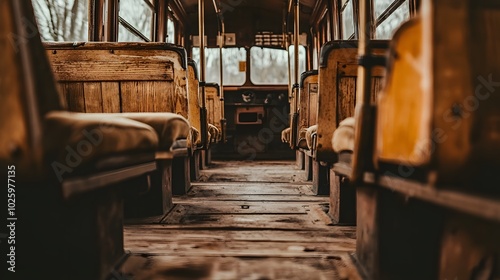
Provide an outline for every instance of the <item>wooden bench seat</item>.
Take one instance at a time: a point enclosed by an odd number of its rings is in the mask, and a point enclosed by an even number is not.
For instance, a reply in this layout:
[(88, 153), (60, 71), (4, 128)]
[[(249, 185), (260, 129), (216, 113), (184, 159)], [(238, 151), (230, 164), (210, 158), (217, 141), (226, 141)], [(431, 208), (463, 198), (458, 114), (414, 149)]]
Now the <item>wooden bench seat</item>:
[[(356, 97), (356, 88), (358, 64), (357, 47), (358, 41), (332, 41), (327, 43), (321, 48), (320, 61), (320, 67), (318, 71), (318, 96), (316, 106), (310, 106), (311, 110), (316, 110), (315, 113), (309, 113), (310, 116), (317, 116), (316, 122), (317, 126), (316, 134), (311, 133), (311, 145), (313, 188), (316, 193), (321, 194), (327, 194), (330, 190), (330, 169), (333, 163), (337, 162), (338, 155), (333, 149), (331, 140), (332, 136), (340, 121), (346, 118), (354, 116), (354, 108)], [(385, 70), (381, 67), (376, 67), (374, 71), (372, 94), (372, 99), (375, 100), (376, 94), (379, 90), (381, 85), (381, 80)], [(375, 54), (384, 54), (388, 46), (388, 41), (374, 41), (373, 44)]]
[[(191, 180), (198, 180), (200, 176), (201, 160), (201, 150), (207, 146), (208, 132), (206, 116), (206, 108), (202, 108), (203, 101), (200, 93), (198, 73), (197, 64), (193, 59), (189, 59), (188, 64), (188, 100), (189, 104), (188, 109), (188, 115), (192, 128), (191, 133), (192, 143), (194, 147), (192, 156), (190, 162), (190, 172)], [(180, 192), (177, 194), (181, 194), (184, 192)]]
[[(124, 254), (123, 243), (123, 192), (135, 189), (142, 184), (147, 184), (149, 177), (156, 172), (163, 173), (164, 168), (168, 167), (167, 157), (161, 154), (159, 135), (154, 128), (142, 122), (112, 115), (71, 113), (63, 110), (46, 53), (37, 32), (33, 33), (36, 23), (31, 2), (27, 0), (0, 0), (0, 70), (0, 130), (2, 134), (0, 142), (0, 163), (4, 166), (11, 166), (15, 169), (16, 195), (19, 202), (16, 212), (21, 222), (17, 223), (18, 259), (15, 273), (21, 279), (51, 278), (56, 279), (106, 279), (109, 273)], [(167, 142), (172, 143), (177, 134), (169, 131), (171, 138)], [(13, 42), (13, 34), (23, 40)], [(170, 135), (166, 132), (160, 136), (166, 140)]]
[(318, 81), (318, 70), (310, 70), (312, 71), (307, 71), (301, 74), (298, 105), (298, 125), (296, 129), (298, 130), (298, 137), (296, 147), (307, 153), (310, 149), (306, 137), (308, 128), (316, 124), (317, 123)]
[[(186, 50), (181, 47), (165, 43), (128, 43), (88, 42), (86, 43), (45, 43), (47, 54), (51, 62), (60, 91), (60, 96), (63, 104), (71, 111), (90, 113), (99, 113), (170, 112), (189, 118), (189, 106), (187, 92), (188, 75)], [(176, 140), (186, 139), (177, 143), (173, 152), (172, 177), (170, 183), (173, 189), (184, 192), (190, 188), (191, 184), (189, 160), (195, 145), (187, 132)], [(160, 146), (173, 146), (169, 141), (165, 142), (161, 140)], [(142, 121), (151, 122), (150, 118), (141, 117)]]
[[(207, 118), (208, 145), (215, 144), (220, 142), (224, 133), (223, 106), (223, 98), (221, 95), (220, 86), (216, 83), (206, 83), (205, 86)], [(211, 164), (211, 150), (208, 146), (207, 149), (202, 152), (202, 168), (206, 168), (205, 166)]]

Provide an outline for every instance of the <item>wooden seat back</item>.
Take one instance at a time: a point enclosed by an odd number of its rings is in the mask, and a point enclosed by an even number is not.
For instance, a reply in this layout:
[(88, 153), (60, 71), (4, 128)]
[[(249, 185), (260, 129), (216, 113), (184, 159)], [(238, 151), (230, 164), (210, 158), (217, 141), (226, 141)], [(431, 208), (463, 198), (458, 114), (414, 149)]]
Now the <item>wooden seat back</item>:
[[(358, 70), (358, 41), (332, 41), (325, 44), (321, 49), (319, 75), (319, 91), (317, 113), (317, 122), (318, 126), (317, 135), (317, 144), (315, 152), (315, 157), (317, 161), (331, 162), (336, 159), (336, 154), (333, 149), (331, 141), (333, 133), (341, 121), (346, 118), (354, 116), (354, 112), (356, 101), (356, 86)], [(382, 79), (385, 73), (385, 69), (381, 67), (375, 67), (373, 71), (372, 88), (372, 101), (375, 101), (377, 93), (381, 88), (382, 83)], [(373, 41), (374, 53), (381, 55), (385, 53), (388, 46), (388, 41)]]
[[(301, 74), (301, 79), (300, 83), (298, 109), (298, 132), (305, 130), (311, 126), (317, 124), (317, 115), (318, 93), (318, 70), (310, 70), (312, 71), (307, 71)], [(299, 143), (295, 144), (298, 145)]]
[[(208, 122), (202, 118), (202, 103), (200, 91), (199, 86), (199, 79), (197, 74), (198, 72), (196, 62), (191, 59), (188, 62), (188, 100), (189, 104), (188, 109), (189, 113), (188, 118), (190, 122), (191, 126), (197, 129), (199, 133), (208, 131), (206, 127)], [(203, 140), (208, 138), (205, 134), (205, 137), (201, 136), (203, 146)]]
[(478, 185), (477, 179), (485, 180), (485, 188), (492, 188), (491, 181), (499, 176), (495, 174), (500, 164), (500, 36), (497, 29), (500, 24), (500, 1), (450, 1), (426, 2), (423, 7), (421, 16), (406, 23), (396, 32), (393, 39), (388, 76), (378, 106), (375, 159), (379, 163), (400, 164), (420, 169), (429, 174), (433, 173), (433, 181), (439, 184), (462, 185), (473, 180), (476, 189)]
[(22, 0), (0, 0), (0, 132), (0, 163), (4, 166), (15, 166), (18, 181), (31, 180), (36, 181), (44, 174), (44, 170), (47, 166), (44, 162), (43, 146), (44, 142), (43, 116), (49, 111), (61, 109), (50, 66), (44, 53), (30, 1)]
[(47, 54), (51, 62), (60, 91), (62, 101), (70, 111), (93, 113), (100, 112), (173, 112), (188, 118), (187, 81), (187, 58), (185, 49), (174, 45), (163, 43), (125, 43), (89, 42), (87, 43), (45, 43)]
[(206, 95), (207, 117), (208, 124), (212, 124), (217, 127), (221, 133), (223, 132), (222, 117), (223, 107), (222, 102), (223, 98), (221, 97), (219, 84), (215, 83), (206, 83), (205, 92), (206, 90)]

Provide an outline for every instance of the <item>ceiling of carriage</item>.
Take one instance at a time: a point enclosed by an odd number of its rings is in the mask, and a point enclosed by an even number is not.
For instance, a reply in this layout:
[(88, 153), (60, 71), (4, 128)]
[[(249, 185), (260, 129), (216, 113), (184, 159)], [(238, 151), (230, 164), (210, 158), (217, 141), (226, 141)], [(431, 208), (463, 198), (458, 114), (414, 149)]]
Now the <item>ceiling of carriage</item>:
[[(236, 40), (238, 45), (250, 45), (250, 39), (258, 32), (267, 31), (277, 33), (281, 33), (282, 31), (284, 12), (287, 9), (289, 0), (216, 0), (216, 2), (220, 2), (227, 33), (236, 33)], [(213, 0), (205, 0), (205, 24), (206, 22), (205, 32), (208, 37), (210, 46), (215, 41), (215, 37), (217, 33), (217, 19), (213, 3)], [(189, 23), (189, 33), (194, 34), (198, 34), (198, 0), (178, 0), (182, 5), (186, 12)], [(315, 5), (318, 0), (300, 0), (300, 26), (301, 32), (309, 32), (311, 16)], [(290, 15), (288, 31), (293, 31), (293, 17)]]

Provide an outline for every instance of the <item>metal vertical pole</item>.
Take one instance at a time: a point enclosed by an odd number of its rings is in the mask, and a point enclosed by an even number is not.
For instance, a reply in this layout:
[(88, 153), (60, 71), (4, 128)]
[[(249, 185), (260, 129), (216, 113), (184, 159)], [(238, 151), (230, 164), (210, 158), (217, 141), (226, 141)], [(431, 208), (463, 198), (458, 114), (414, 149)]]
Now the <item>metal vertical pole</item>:
[[(220, 17), (219, 16), (220, 23), (219, 40), (219, 44), (220, 66), (220, 90), (221, 112), (221, 130), (222, 136), (221, 138), (223, 143), (226, 142), (226, 127), (225, 110), (224, 105), (225, 107), (224, 94), (224, 86), (223, 82), (224, 74), (223, 53), (223, 49), (225, 33), (225, 26), (222, 18)], [(220, 13), (220, 10), (218, 10), (218, 13)]]
[(299, 21), (299, 17), (300, 9), (299, 0), (294, 0), (294, 80), (293, 89), (292, 89), (294, 100), (293, 99), (294, 105), (294, 111), (292, 117), (292, 123), (291, 136), (290, 147), (295, 148), (297, 142), (298, 134), (298, 108), (299, 78), (299, 30), (300, 26)]
[(206, 81), (206, 76), (205, 69), (206, 71), (205, 59), (205, 45), (204, 36), (205, 38), (204, 21), (205, 16), (204, 13), (205, 11), (204, 0), (198, 0), (198, 9), (199, 29), (200, 51), (200, 81), (201, 99), (201, 115), (202, 123), (201, 128), (202, 140), (204, 148), (208, 148), (207, 122), (206, 95), (206, 89), (205, 85)]

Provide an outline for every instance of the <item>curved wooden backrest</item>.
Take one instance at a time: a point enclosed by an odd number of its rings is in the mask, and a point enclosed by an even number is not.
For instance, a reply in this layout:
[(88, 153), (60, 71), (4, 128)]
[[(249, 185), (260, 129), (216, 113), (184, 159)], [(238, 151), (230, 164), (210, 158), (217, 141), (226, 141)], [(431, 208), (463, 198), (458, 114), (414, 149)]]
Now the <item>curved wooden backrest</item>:
[(318, 92), (318, 70), (312, 70), (302, 73), (301, 75), (298, 112), (299, 112), (298, 128), (299, 132), (302, 129), (306, 129), (311, 126), (317, 124), (317, 116)]
[(44, 156), (43, 152), (44, 138), (43, 117), (48, 111), (61, 109), (50, 66), (45, 55), (38, 31), (31, 2), (27, 0), (0, 0), (0, 134), (0, 162), (4, 165), (15, 165), (19, 180), (35, 180), (38, 175), (42, 174), (42, 169), (47, 166), (43, 163)]
[[(354, 116), (354, 112), (356, 101), (356, 86), (358, 70), (358, 41), (332, 41), (325, 44), (321, 49), (319, 76), (319, 90), (317, 116), (317, 122), (318, 126), (317, 135), (316, 160), (328, 162), (335, 160), (336, 154), (333, 150), (331, 141), (333, 133), (341, 121), (346, 118)], [(372, 100), (375, 101), (377, 93), (380, 89), (385, 71), (382, 67), (375, 67), (373, 71), (372, 92)], [(388, 47), (388, 41), (372, 41), (374, 54), (383, 55)]]
[(212, 124), (218, 128), (221, 133), (223, 128), (222, 125), (222, 102), (220, 94), (220, 86), (216, 83), (206, 83), (206, 95), (207, 113), (207, 117), (208, 123)]
[(427, 1), (423, 3), (421, 15), (404, 24), (394, 36), (391, 48), (390, 66), (387, 81), (379, 102), (376, 152), (375, 157), (378, 162), (407, 165), (434, 172), (433, 180), (437, 183), (460, 185), (473, 180), (498, 177), (497, 172), (500, 160), (500, 34), (497, 30), (500, 25), (500, 2), (485, 0), (479, 1), (462, 0), (458, 1)]
[(188, 62), (188, 99), (189, 103), (188, 108), (189, 113), (188, 115), (188, 119), (191, 125), (195, 128), (201, 133), (202, 129), (201, 110), (200, 112), (201, 106), (201, 102), (200, 98), (199, 81), (197, 74), (197, 66), (194, 60), (190, 59)]
[(188, 118), (187, 73), (187, 59), (185, 49), (175, 45), (164, 43), (127, 43), (90, 42), (86, 43), (46, 43), (47, 54), (53, 66), (55, 76), (58, 82), (63, 101), (71, 111), (94, 113), (95, 112), (174, 112)]

